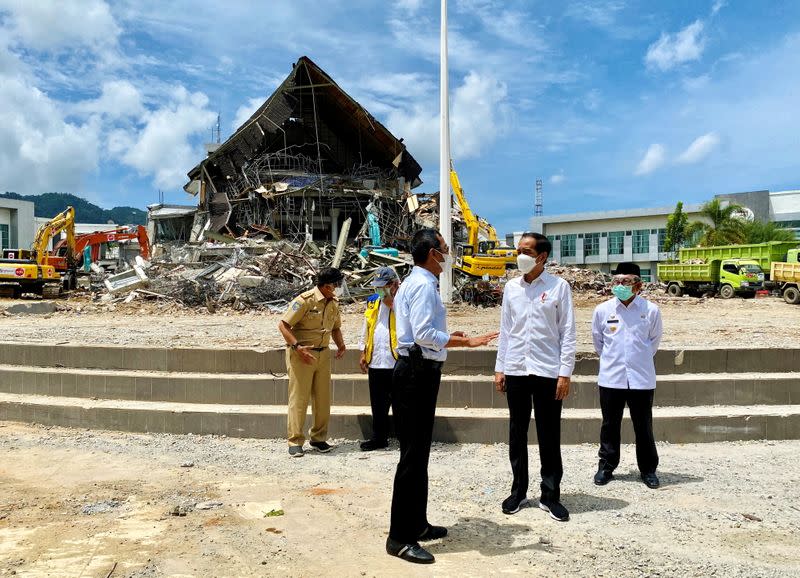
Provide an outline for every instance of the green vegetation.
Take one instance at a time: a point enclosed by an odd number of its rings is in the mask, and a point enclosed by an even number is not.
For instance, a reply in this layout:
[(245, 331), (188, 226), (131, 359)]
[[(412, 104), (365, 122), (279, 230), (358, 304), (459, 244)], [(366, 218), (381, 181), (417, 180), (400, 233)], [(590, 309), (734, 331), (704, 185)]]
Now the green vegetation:
[(147, 216), (146, 211), (131, 207), (115, 207), (111, 209), (104, 209), (73, 194), (61, 193), (45, 193), (37, 195), (22, 195), (12, 192), (7, 192), (0, 195), (4, 198), (34, 202), (34, 212), (36, 217), (50, 218), (65, 210), (69, 206), (73, 206), (76, 212), (76, 221), (84, 223), (103, 223), (112, 222), (119, 225), (140, 224), (146, 224)]

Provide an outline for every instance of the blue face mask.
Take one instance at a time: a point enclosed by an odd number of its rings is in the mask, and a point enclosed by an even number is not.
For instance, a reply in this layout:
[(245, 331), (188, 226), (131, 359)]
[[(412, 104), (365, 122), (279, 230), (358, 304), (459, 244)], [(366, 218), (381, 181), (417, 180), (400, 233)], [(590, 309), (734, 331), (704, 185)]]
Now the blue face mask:
[(383, 288), (378, 288), (377, 287), (376, 292), (380, 299), (384, 299), (386, 295), (386, 290)]
[(626, 301), (632, 298), (634, 295), (632, 288), (629, 286), (619, 284), (612, 287), (612, 293), (621, 301)]

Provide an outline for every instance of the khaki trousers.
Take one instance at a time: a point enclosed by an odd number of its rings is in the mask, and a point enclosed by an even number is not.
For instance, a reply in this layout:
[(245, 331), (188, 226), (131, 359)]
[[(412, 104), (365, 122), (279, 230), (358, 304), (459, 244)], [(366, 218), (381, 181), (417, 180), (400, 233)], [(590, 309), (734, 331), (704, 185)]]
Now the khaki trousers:
[(326, 441), (328, 436), (328, 427), (330, 415), (331, 365), (331, 350), (326, 348), (319, 352), (312, 351), (316, 361), (312, 364), (305, 364), (297, 352), (289, 348), (286, 352), (286, 360), (288, 376), (288, 445), (304, 445), (305, 437), (303, 432), (309, 399), (312, 405), (313, 424), (309, 434), (312, 442)]

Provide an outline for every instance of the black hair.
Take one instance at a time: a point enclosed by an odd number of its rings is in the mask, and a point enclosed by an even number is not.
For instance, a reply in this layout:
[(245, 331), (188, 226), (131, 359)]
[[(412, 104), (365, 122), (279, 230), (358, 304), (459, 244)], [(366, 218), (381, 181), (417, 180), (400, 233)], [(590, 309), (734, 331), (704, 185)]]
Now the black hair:
[(526, 232), (522, 234), (521, 238), (532, 238), (536, 240), (535, 246), (536, 254), (547, 253), (549, 259), (552, 252), (552, 244), (548, 238), (544, 235), (538, 233), (532, 232)]
[(327, 284), (333, 284), (337, 283), (343, 279), (344, 275), (339, 269), (330, 267), (332, 268), (325, 268), (319, 271), (317, 278), (316, 286), (320, 287)]
[(417, 231), (413, 236), (411, 242), (411, 253), (415, 264), (419, 265), (425, 262), (431, 249), (439, 250), (440, 244), (439, 237), (441, 236), (437, 230), (430, 228), (425, 228)]

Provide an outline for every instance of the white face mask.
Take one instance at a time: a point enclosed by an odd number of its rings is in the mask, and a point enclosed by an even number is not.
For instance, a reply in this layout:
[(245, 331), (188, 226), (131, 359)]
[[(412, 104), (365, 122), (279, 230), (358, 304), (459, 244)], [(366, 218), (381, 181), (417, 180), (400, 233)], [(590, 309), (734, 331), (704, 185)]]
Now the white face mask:
[(445, 259), (439, 262), (441, 267), (444, 269), (448, 267), (452, 267), (453, 259), (452, 255), (443, 253), (437, 249), (433, 249), (438, 253)]
[(535, 268), (537, 264), (537, 260), (532, 256), (521, 253), (517, 255), (517, 266), (520, 272), (526, 274), (530, 272)]
[(341, 297), (344, 293), (344, 286), (343, 284), (334, 288), (334, 294), (337, 298)]

